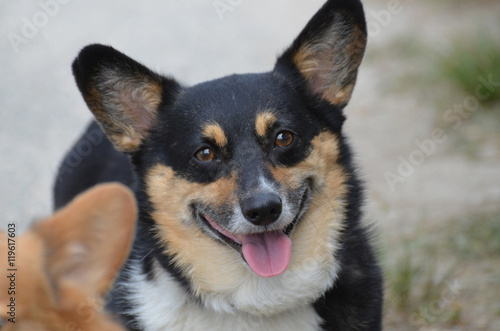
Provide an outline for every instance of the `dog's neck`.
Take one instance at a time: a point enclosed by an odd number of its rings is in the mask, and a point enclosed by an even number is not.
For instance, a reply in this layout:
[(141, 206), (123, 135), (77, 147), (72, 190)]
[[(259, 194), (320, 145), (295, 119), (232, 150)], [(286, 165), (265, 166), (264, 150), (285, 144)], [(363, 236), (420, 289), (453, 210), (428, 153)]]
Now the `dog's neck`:
[[(129, 280), (127, 286), (132, 308), (128, 313), (133, 316), (140, 329), (146, 331), (173, 330), (240, 330), (253, 329), (274, 331), (299, 329), (304, 330), (318, 330), (321, 320), (311, 304), (300, 305), (295, 308), (278, 313), (269, 315), (252, 314), (234, 310), (230, 312), (226, 311), (229, 307), (228, 303), (220, 301), (219, 307), (214, 299), (209, 307), (194, 298), (180, 285), (178, 281), (167, 272), (163, 268), (158, 262), (153, 262), (153, 268), (150, 274), (146, 274), (141, 270), (139, 260), (135, 265), (127, 269)], [(248, 292), (248, 300), (252, 300), (253, 293)]]

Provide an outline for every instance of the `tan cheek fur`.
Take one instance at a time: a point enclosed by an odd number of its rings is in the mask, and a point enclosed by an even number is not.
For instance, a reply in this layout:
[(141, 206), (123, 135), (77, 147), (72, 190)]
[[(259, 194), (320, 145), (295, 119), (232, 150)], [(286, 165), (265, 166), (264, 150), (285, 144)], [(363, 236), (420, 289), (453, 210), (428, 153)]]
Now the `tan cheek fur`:
[(208, 291), (221, 291), (230, 286), (236, 277), (245, 271), (245, 266), (238, 253), (233, 249), (217, 242), (202, 232), (192, 219), (191, 211), (189, 205), (196, 200), (211, 206), (218, 206), (231, 201), (236, 204), (234, 193), (236, 189), (235, 177), (221, 179), (213, 183), (205, 184), (191, 183), (184, 179), (175, 176), (173, 170), (163, 165), (156, 165), (149, 173), (147, 177), (147, 188), (150, 199), (155, 210), (152, 215), (156, 222), (159, 232), (159, 241), (168, 243), (167, 253), (174, 256), (174, 261), (185, 272), (185, 276), (189, 277), (192, 282), (194, 291), (198, 294)]
[(335, 252), (337, 239), (343, 227), (344, 217), (344, 209), (342, 198), (346, 192), (346, 186), (347, 176), (340, 166), (336, 165), (338, 157), (338, 142), (335, 136), (327, 132), (323, 132), (313, 139), (311, 154), (303, 161), (292, 168), (276, 167), (271, 169), (275, 179), (281, 183), (283, 187), (294, 190), (301, 186), (306, 178), (313, 178), (315, 189), (312, 195), (311, 206), (292, 234), (292, 255), (289, 269), (293, 271), (308, 267), (309, 262), (323, 261), (327, 262)]
[[(236, 203), (233, 193), (236, 187), (234, 179), (222, 179), (210, 184), (198, 184), (176, 177), (172, 169), (158, 164), (147, 175), (147, 190), (154, 208), (153, 217), (158, 225), (160, 241), (168, 243), (167, 253), (173, 255), (176, 264), (184, 271), (186, 276), (190, 279), (196, 294), (201, 295), (213, 292), (230, 292), (242, 284), (246, 278), (254, 276), (241, 257), (234, 249), (216, 242), (202, 232), (194, 222), (182, 222), (193, 218), (188, 207), (191, 201), (197, 200), (217, 205), (231, 201)], [(336, 138), (328, 133), (322, 133), (313, 140), (313, 149), (309, 157), (298, 165), (291, 168), (273, 168), (273, 175), (286, 187), (295, 188), (302, 184), (304, 179), (311, 176), (315, 179), (318, 192), (314, 192), (311, 207), (292, 235), (292, 256), (288, 272), (299, 272), (311, 266), (330, 263), (332, 256), (336, 249), (335, 242), (343, 223), (343, 209), (341, 198), (345, 191), (346, 176), (340, 167), (335, 166), (338, 155), (338, 144)]]

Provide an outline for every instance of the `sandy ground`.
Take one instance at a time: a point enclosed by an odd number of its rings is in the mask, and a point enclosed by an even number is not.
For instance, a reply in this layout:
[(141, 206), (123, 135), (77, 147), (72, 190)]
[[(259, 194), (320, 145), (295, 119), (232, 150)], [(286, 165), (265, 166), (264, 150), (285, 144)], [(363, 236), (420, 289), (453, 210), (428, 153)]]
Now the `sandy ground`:
[[(91, 117), (73, 81), (69, 65), (80, 49), (87, 44), (95, 42), (109, 44), (160, 72), (173, 75), (187, 85), (233, 73), (262, 72), (272, 68), (276, 55), (289, 44), (324, 0), (232, 1), (232, 10), (221, 14), (217, 12), (212, 1), (124, 1), (70, 0), (14, 1), (0, 0), (0, 128), (0, 191), (1, 229), (6, 229), (6, 223), (16, 222), (21, 233), (31, 221), (51, 213), (53, 181), (60, 161)], [(498, 210), (500, 199), (500, 152), (496, 143), (481, 146), (480, 158), (472, 160), (455, 151), (450, 138), (434, 139), (434, 147), (428, 144), (436, 128), (450, 134), (449, 122), (436, 121), (436, 104), (431, 101), (435, 86), (386, 88), (401, 85), (405, 75), (416, 75), (432, 59), (423, 50), (420, 56), (407, 56), (398, 51), (397, 44), (402, 40), (415, 40), (439, 51), (446, 48), (448, 37), (474, 29), (477, 21), (500, 31), (500, 6), (490, 1), (465, 2), (401, 0), (392, 14), (390, 1), (366, 0), (365, 6), (371, 32), (367, 57), (362, 67), (353, 99), (346, 111), (348, 118), (346, 130), (352, 141), (360, 168), (368, 187), (367, 221), (375, 223), (383, 242), (389, 243), (396, 238), (445, 220), (476, 210)], [(445, 110), (464, 100), (464, 95), (457, 95), (439, 105)], [(419, 163), (401, 176), (401, 159), (410, 162), (411, 157)], [(500, 318), (490, 318), (476, 329), (493, 329)], [(388, 173), (400, 176), (400, 180), (391, 184), (387, 179)], [(428, 153), (418, 152), (420, 145), (428, 146)], [(380, 11), (389, 12), (390, 16), (380, 17)], [(394, 329), (403, 329), (404, 322)], [(476, 328), (471, 324), (466, 329)]]

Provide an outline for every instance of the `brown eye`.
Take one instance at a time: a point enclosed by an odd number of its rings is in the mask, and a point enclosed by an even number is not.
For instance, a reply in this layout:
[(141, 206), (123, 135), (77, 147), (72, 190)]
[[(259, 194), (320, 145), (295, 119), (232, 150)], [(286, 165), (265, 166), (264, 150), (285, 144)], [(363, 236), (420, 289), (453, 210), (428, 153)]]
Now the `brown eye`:
[(294, 137), (292, 133), (287, 131), (283, 131), (283, 132), (278, 133), (275, 143), (277, 146), (284, 147), (291, 145), (294, 139)]
[(207, 162), (212, 161), (215, 157), (215, 155), (213, 151), (209, 148), (202, 148), (196, 152), (195, 156), (199, 161), (203, 162)]

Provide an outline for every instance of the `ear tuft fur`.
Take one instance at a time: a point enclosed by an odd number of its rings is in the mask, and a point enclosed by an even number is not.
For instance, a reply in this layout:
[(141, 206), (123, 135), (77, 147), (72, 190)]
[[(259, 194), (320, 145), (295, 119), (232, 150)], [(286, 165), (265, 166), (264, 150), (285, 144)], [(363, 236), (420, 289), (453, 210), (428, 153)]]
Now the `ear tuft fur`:
[(131, 153), (137, 151), (148, 135), (149, 131), (155, 124), (160, 107), (166, 96), (170, 97), (178, 91), (180, 87), (174, 80), (162, 77), (153, 72), (144, 66), (109, 46), (95, 44), (87, 46), (83, 49), (73, 63), (72, 68), (78, 86), (88, 106), (115, 146), (118, 150)]
[(350, 99), (356, 80), (358, 67), (361, 63), (365, 50), (367, 38), (366, 25), (362, 5), (359, 0), (330, 0), (322, 7), (308, 23), (289, 49), (284, 52), (278, 59), (275, 70), (282, 71), (292, 71), (299, 74), (301, 78), (305, 81), (306, 89), (311, 94), (339, 107), (344, 107)]

